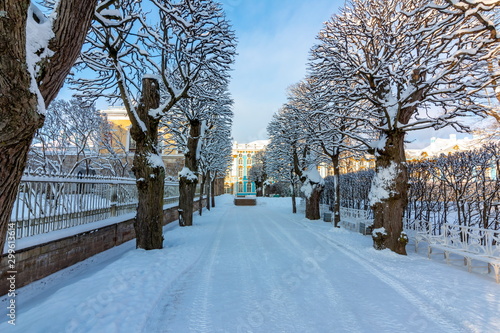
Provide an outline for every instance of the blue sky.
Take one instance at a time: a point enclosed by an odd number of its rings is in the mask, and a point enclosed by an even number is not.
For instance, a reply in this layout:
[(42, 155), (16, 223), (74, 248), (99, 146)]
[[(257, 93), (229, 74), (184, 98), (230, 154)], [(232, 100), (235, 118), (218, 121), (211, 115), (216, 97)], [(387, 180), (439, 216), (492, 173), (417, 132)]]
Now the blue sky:
[(266, 128), (272, 116), (286, 101), (286, 91), (287, 87), (303, 79), (306, 73), (306, 65), (310, 48), (314, 45), (316, 36), (322, 28), (324, 23), (344, 4), (344, 0), (317, 0), (313, 1), (295, 0), (221, 0), (227, 16), (231, 20), (238, 39), (238, 54), (232, 75), (230, 90), (235, 102), (233, 110), (235, 114), (233, 129), (233, 139), (242, 143), (267, 138)]
[[(267, 138), (266, 128), (273, 115), (286, 101), (286, 88), (305, 77), (309, 50), (315, 42), (315, 38), (327, 20), (344, 4), (344, 0), (316, 0), (312, 1), (296, 0), (219, 0), (232, 24), (238, 38), (237, 57), (233, 67), (230, 91), (235, 102), (233, 109), (235, 115), (233, 129), (233, 140), (244, 143)], [(66, 86), (60, 93), (59, 98), (69, 98), (72, 93)], [(98, 109), (106, 109), (109, 105), (103, 100), (99, 100), (96, 105)]]
[[(222, 4), (227, 16), (232, 23), (238, 39), (238, 54), (232, 75), (230, 90), (235, 102), (233, 109), (235, 115), (232, 134), (235, 141), (245, 143), (268, 138), (266, 128), (273, 115), (286, 101), (286, 93), (287, 87), (305, 78), (309, 51), (316, 42), (315, 37), (323, 27), (324, 23), (344, 5), (345, 0), (219, 0)], [(446, 137), (455, 132), (451, 127), (437, 132), (431, 129), (410, 134), (406, 139), (412, 141), (411, 148), (421, 148), (429, 145), (431, 136)], [(58, 98), (69, 98), (71, 92), (64, 88)], [(107, 103), (100, 99), (97, 104), (98, 109), (107, 109)]]
[[(241, 143), (268, 138), (266, 128), (273, 115), (286, 101), (286, 88), (302, 79), (306, 76), (306, 66), (310, 49), (316, 42), (315, 37), (323, 27), (324, 23), (344, 5), (345, 0), (316, 0), (312, 1), (296, 0), (220, 0), (239, 40), (236, 61), (232, 75), (230, 90), (235, 102), (234, 111), (233, 139)], [(434, 136), (446, 138), (456, 131), (451, 127), (438, 131), (428, 129), (411, 133), (407, 136), (408, 148), (422, 148), (430, 145), (430, 138)], [(459, 133), (459, 137), (467, 136)]]

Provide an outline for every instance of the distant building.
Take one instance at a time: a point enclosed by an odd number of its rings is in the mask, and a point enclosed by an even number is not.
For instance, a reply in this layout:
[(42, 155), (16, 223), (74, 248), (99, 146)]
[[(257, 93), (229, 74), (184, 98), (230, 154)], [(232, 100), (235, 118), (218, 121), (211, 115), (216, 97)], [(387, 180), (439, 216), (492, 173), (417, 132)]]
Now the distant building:
[(428, 159), (438, 157), (443, 154), (446, 155), (452, 154), (461, 151), (466, 151), (480, 148), (486, 142), (483, 137), (475, 136), (472, 138), (466, 137), (462, 139), (457, 138), (456, 134), (450, 134), (449, 138), (439, 138), (433, 137), (430, 139), (430, 143), (427, 147), (420, 149), (406, 149), (406, 157), (408, 161), (415, 161)]
[[(422, 149), (405, 149), (407, 162), (415, 162), (421, 160), (430, 159), (441, 156), (442, 154), (447, 155), (461, 151), (465, 151), (479, 148), (486, 142), (484, 137), (474, 136), (471, 140), (468, 136), (462, 139), (458, 139), (456, 134), (452, 134), (447, 138), (440, 138), (432, 137), (428, 146)], [(375, 168), (375, 158), (373, 155), (365, 154), (363, 155), (353, 156), (346, 158), (340, 160), (340, 174), (356, 172)], [(331, 164), (322, 164), (319, 169), (320, 173), (323, 177), (333, 175)]]
[(225, 181), (225, 193), (236, 195), (256, 195), (256, 190), (255, 183), (248, 180), (248, 173), (253, 164), (255, 154), (260, 151), (263, 151), (269, 142), (268, 140), (261, 140), (243, 144), (235, 142), (234, 141), (232, 149), (232, 164)]
[[(451, 155), (455, 153), (477, 149), (479, 149), (488, 142), (494, 142), (490, 138), (474, 135), (472, 139), (468, 137), (458, 140), (455, 134), (450, 134), (450, 137), (447, 139), (432, 137), (430, 145), (422, 149), (410, 149), (406, 150), (406, 157), (409, 162), (415, 162), (428, 159), (433, 159), (443, 155)], [(492, 179), (497, 179), (497, 166), (493, 161), (488, 169), (486, 176)]]

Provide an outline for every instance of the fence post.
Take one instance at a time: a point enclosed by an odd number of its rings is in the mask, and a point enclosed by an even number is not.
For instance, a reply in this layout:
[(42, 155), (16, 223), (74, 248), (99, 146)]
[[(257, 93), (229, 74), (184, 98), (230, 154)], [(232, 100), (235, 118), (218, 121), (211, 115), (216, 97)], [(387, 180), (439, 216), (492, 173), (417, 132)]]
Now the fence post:
[(111, 192), (110, 199), (110, 216), (113, 217), (117, 216), (118, 214), (117, 203), (118, 199), (117, 186), (116, 184), (111, 184), (110, 187), (110, 194)]

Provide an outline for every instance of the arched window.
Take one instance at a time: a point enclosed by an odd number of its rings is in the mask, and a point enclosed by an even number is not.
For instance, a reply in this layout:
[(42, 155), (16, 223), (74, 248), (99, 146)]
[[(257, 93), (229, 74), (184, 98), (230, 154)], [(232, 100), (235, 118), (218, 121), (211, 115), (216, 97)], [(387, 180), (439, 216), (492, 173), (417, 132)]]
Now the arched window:
[(238, 160), (238, 164), (241, 165), (243, 165), (243, 158), (240, 157)]
[(252, 165), (252, 158), (249, 157), (247, 160), (247, 165)]
[(241, 181), (238, 185), (238, 192), (241, 192), (239, 193), (243, 192), (243, 184)]
[(247, 183), (246, 186), (247, 187), (246, 192), (252, 192), (252, 183)]

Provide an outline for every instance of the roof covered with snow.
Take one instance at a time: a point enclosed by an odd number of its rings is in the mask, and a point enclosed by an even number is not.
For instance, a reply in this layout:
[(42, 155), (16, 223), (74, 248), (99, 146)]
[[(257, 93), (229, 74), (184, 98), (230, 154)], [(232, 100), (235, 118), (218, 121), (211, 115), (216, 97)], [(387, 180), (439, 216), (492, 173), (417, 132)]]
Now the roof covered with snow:
[(430, 144), (426, 147), (422, 149), (407, 149), (406, 154), (407, 158), (412, 159), (419, 159), (431, 157), (436, 157), (442, 154), (448, 155), (448, 154), (460, 151), (465, 151), (480, 148), (485, 142), (484, 138), (478, 136), (474, 136), (473, 138), (466, 137), (458, 140), (455, 134), (451, 134), (449, 138), (440, 138), (432, 137)]
[(235, 141), (233, 144), (233, 149), (236, 150), (262, 150), (269, 144), (269, 140), (257, 140), (249, 143), (239, 143)]

